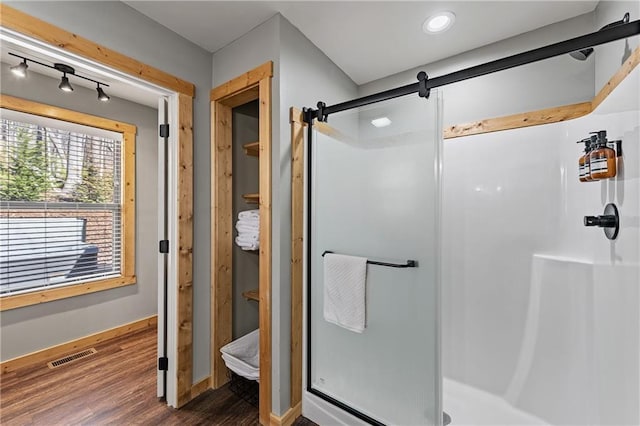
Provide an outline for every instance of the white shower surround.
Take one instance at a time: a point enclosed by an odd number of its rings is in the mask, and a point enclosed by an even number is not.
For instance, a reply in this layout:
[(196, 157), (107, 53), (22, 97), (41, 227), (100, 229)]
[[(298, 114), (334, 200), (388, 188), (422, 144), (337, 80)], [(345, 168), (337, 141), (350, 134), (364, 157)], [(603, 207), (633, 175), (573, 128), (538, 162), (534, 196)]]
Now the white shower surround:
[[(565, 122), (459, 138), (444, 143), (443, 335), (444, 408), (458, 424), (640, 424), (640, 110), (639, 105), (640, 69), (636, 69), (591, 115)], [(605, 129), (610, 140), (622, 139), (624, 156), (618, 177), (607, 181), (580, 183), (577, 177), (577, 161), (582, 148), (574, 142), (588, 136), (588, 132)], [(601, 229), (583, 227), (582, 218), (586, 215), (600, 215), (608, 202), (616, 203), (621, 213), (621, 231), (615, 243), (606, 239)], [(523, 414), (521, 421), (513, 421), (509, 409)], [(482, 410), (481, 400), (498, 404)], [(506, 413), (502, 421), (495, 419), (496, 412)], [(487, 423), (482, 413), (494, 413)], [(457, 414), (455, 407), (466, 407)]]
[[(592, 114), (572, 121), (452, 139), (444, 143), (442, 335), (444, 409), (452, 416), (452, 425), (609, 424), (640, 424), (640, 98), (640, 69), (636, 68)], [(611, 140), (623, 139), (624, 160), (618, 177), (604, 182), (578, 183), (576, 163), (581, 151), (576, 142), (592, 131), (606, 129)], [(356, 425), (365, 423), (304, 391), (303, 414), (323, 425)], [(583, 227), (582, 216), (601, 214), (608, 201), (617, 203), (621, 216), (621, 231), (615, 243), (606, 239), (602, 230)]]

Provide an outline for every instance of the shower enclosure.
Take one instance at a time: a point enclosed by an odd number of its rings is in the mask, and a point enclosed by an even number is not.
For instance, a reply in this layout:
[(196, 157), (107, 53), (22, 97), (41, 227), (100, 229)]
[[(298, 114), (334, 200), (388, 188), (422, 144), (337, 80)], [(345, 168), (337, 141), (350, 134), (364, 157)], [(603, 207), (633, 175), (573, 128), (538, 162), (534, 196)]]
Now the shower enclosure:
[[(440, 271), (439, 265), (440, 241), (441, 144), (440, 99), (435, 91), (428, 100), (416, 97), (403, 98), (373, 107), (356, 109), (332, 118), (331, 125), (315, 125), (309, 159), (309, 257), (307, 305), (307, 340), (308, 346), (307, 391), (372, 424), (435, 424), (440, 408), (439, 315)], [(323, 255), (326, 251), (368, 258), (366, 277), (366, 327), (362, 333), (356, 333), (326, 321), (323, 315), (324, 297)], [(377, 127), (371, 122), (386, 117), (389, 123), (386, 127)]]
[[(635, 21), (428, 80), (421, 72), (418, 82), (331, 106), (318, 103), (318, 108), (304, 111), (307, 125), (306, 262), (306, 375), (303, 414), (322, 424), (394, 424), (513, 425), (638, 424), (640, 420), (640, 226), (640, 149), (640, 48), (626, 55), (621, 68), (590, 102), (528, 113), (475, 123), (466, 135), (456, 133), (467, 126), (455, 126), (441, 151), (440, 95), (434, 88), (639, 34), (640, 21)], [(359, 334), (328, 321), (325, 302), (333, 299), (334, 273), (323, 254), (329, 252), (366, 258), (366, 328)], [(622, 145), (617, 150), (618, 175), (598, 182), (579, 183), (577, 161), (582, 153), (575, 142), (603, 129)], [(621, 229), (615, 240), (608, 240), (600, 229), (585, 227), (610, 204), (618, 205)]]

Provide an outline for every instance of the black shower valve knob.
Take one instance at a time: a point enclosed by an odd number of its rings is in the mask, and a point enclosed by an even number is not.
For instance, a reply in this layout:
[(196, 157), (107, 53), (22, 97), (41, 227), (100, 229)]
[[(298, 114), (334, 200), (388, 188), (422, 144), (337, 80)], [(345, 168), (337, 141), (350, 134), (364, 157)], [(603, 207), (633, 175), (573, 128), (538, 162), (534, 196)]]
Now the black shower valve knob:
[(611, 227), (615, 227), (617, 223), (617, 218), (613, 215), (602, 215), (598, 216), (584, 216), (584, 226), (594, 226), (607, 228)]
[(608, 203), (605, 207), (603, 214), (598, 216), (584, 216), (584, 225), (588, 227), (602, 227), (606, 237), (610, 240), (614, 240), (617, 238), (620, 227), (620, 221), (617, 207), (612, 203)]

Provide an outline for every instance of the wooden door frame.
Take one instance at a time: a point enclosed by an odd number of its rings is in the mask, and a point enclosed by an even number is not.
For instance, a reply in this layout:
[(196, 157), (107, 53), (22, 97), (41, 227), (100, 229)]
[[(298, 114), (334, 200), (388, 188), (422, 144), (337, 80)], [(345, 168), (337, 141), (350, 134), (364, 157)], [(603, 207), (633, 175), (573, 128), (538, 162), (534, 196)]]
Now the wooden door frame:
[(193, 346), (192, 326), (193, 320), (192, 304), (193, 247), (193, 99), (195, 95), (195, 85), (116, 51), (20, 11), (0, 2), (1, 26), (40, 41), (91, 60), (139, 79), (152, 83), (176, 93), (178, 102), (178, 157), (176, 161), (178, 166), (177, 185), (178, 200), (177, 215), (179, 219), (177, 225), (178, 240), (177, 245), (177, 314), (174, 326), (177, 331), (177, 357), (175, 361), (176, 369), (176, 407), (181, 407), (196, 395), (192, 392)]
[(211, 90), (211, 247), (211, 387), (218, 388), (228, 381), (226, 366), (221, 357), (220, 348), (232, 340), (232, 259), (233, 237), (232, 191), (232, 108), (255, 100), (259, 100), (259, 208), (260, 212), (259, 285), (259, 327), (260, 331), (259, 354), (260, 363), (259, 404), (259, 414), (260, 424), (270, 425), (272, 392), (271, 385), (271, 250), (271, 81), (273, 74), (273, 62), (269, 61)]

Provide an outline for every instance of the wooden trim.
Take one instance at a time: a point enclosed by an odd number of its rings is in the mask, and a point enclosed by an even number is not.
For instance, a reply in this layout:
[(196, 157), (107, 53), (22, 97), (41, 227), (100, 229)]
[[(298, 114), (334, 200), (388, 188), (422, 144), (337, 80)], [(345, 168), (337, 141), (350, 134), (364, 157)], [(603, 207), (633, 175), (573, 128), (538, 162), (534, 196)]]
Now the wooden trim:
[[(224, 102), (225, 98), (238, 97), (242, 100), (247, 98), (246, 93), (242, 96), (241, 92), (247, 92), (263, 80), (273, 77), (273, 62), (269, 61), (211, 90), (210, 95), (210, 101)], [(254, 92), (248, 92), (249, 98), (245, 101), (239, 104), (232, 106), (236, 106), (250, 101), (256, 99)]]
[(272, 402), (272, 344), (271, 321), (271, 289), (272, 267), (271, 244), (272, 240), (271, 231), (271, 186), (272, 182), (271, 173), (271, 125), (272, 119), (271, 86), (271, 71), (259, 83), (259, 172), (260, 176), (259, 189), (260, 230), (259, 265), (259, 326), (260, 330), (259, 355), (260, 380), (259, 393), (259, 417), (261, 424), (265, 425), (269, 424)]
[(302, 414), (302, 406), (301, 402), (291, 407), (286, 411), (284, 415), (278, 416), (272, 413), (270, 415), (270, 426), (291, 426)]
[(0, 108), (4, 108), (16, 111), (83, 125), (102, 129), (120, 133), (129, 133), (135, 135), (137, 130), (135, 125), (117, 121), (80, 112), (66, 109), (56, 106), (44, 104), (4, 94), (0, 94)]
[(177, 408), (191, 400), (193, 343), (193, 228), (193, 133), (192, 118), (193, 98), (179, 93), (179, 101), (178, 122), (179, 126), (178, 181), (178, 280), (177, 308), (178, 314), (177, 353)]
[(62, 29), (4, 4), (0, 3), (1, 26), (16, 31), (64, 50), (98, 62), (132, 76), (137, 77), (171, 90), (191, 97), (195, 97), (195, 86), (191, 83), (129, 57), (102, 45), (93, 42), (85, 38)]
[(4, 296), (0, 298), (0, 311), (4, 311), (27, 306), (44, 303), (56, 300), (78, 296), (130, 285), (136, 284), (136, 276), (131, 276), (127, 277), (123, 276), (70, 285), (28, 293)]
[(549, 124), (574, 119), (587, 115), (596, 109), (608, 96), (635, 68), (640, 62), (640, 47), (637, 47), (617, 71), (594, 97), (591, 101), (569, 105), (555, 107), (518, 114), (488, 119), (446, 127), (444, 131), (444, 138), (449, 139), (460, 137), (538, 125)]
[(205, 378), (198, 382), (193, 385), (192, 385), (191, 389), (190, 398), (193, 399), (197, 397), (209, 389), (210, 389), (210, 377), (205, 377)]
[(592, 110), (595, 110), (608, 96), (633, 70), (640, 62), (640, 46), (636, 48), (619, 69), (608, 81), (596, 95), (591, 102), (592, 106)]
[(17, 357), (0, 363), (1, 374), (12, 372), (20, 368), (30, 366), (36, 363), (45, 363), (55, 358), (75, 352), (100, 343), (132, 333), (147, 329), (156, 327), (157, 323), (157, 315), (153, 315), (148, 317), (106, 330), (64, 343)]
[(212, 169), (211, 194), (212, 258), (211, 281), (211, 385), (215, 389), (228, 381), (226, 367), (220, 355), (220, 348), (231, 341), (232, 333), (232, 252), (233, 230), (232, 201), (232, 107), (253, 101), (259, 100), (259, 199), (260, 221), (259, 278), (260, 374), (259, 399), (259, 417), (261, 424), (268, 425), (270, 421), (272, 383), (271, 378), (271, 223), (271, 81), (273, 65), (271, 61), (211, 90), (211, 159)]
[(487, 119), (469, 123), (456, 125), (445, 128), (444, 133), (444, 139), (450, 139), (463, 136), (467, 136), (539, 125), (554, 123), (578, 118), (588, 114), (592, 111), (591, 102), (586, 102), (570, 105), (550, 108), (519, 114)]
[(303, 276), (304, 208), (304, 131), (305, 127), (303, 122), (298, 119), (302, 113), (294, 108), (290, 108), (290, 113), (292, 153), (291, 176), (291, 243), (292, 247), (291, 260), (291, 314), (290, 383), (291, 389), (290, 398), (291, 408), (299, 405), (302, 400), (302, 351), (303, 341), (302, 332), (303, 310)]
[(122, 161), (123, 167), (123, 192), (121, 233), (122, 237), (121, 248), (121, 272), (123, 276), (128, 277), (134, 276), (136, 271), (135, 258), (136, 250), (135, 241), (136, 229), (135, 225), (136, 221), (136, 206), (135, 202), (136, 184), (136, 161), (135, 150), (136, 140), (135, 133), (125, 132), (123, 135), (123, 141), (124, 145)]
[(121, 155), (123, 191), (121, 233), (122, 237), (120, 277), (103, 279), (49, 289), (38, 290), (34, 292), (0, 297), (0, 311), (12, 309), (95, 292), (128, 285), (135, 284), (135, 188), (136, 164), (135, 160), (136, 126), (83, 113), (2, 94), (0, 94), (0, 107), (20, 112), (116, 132), (122, 134), (122, 157)]
[(213, 388), (219, 388), (228, 381), (226, 366), (221, 356), (220, 349), (232, 340), (232, 241), (233, 237), (232, 208), (232, 108), (217, 102), (212, 102), (212, 122), (211, 165), (212, 169), (211, 194), (212, 205), (211, 214), (211, 245), (211, 362), (211, 382)]

